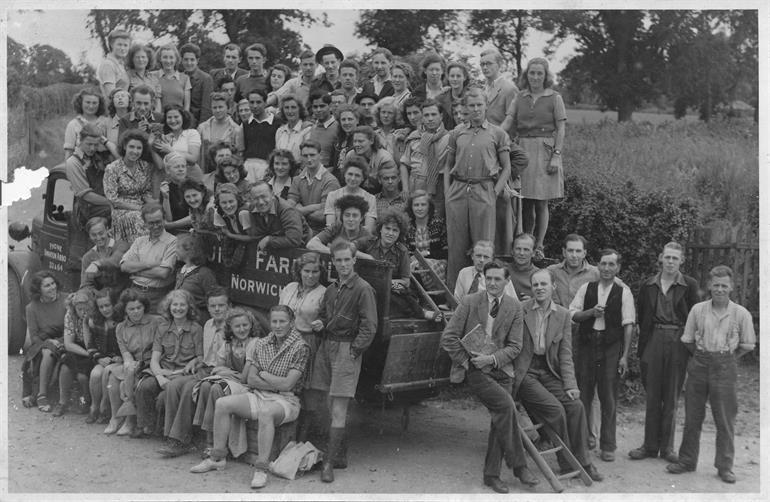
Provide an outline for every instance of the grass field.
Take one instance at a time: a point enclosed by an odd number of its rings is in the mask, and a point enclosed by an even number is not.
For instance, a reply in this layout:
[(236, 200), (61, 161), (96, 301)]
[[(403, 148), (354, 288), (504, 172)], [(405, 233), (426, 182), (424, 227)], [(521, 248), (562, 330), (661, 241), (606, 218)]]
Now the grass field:
[[(567, 121), (568, 125), (586, 124), (594, 124), (606, 120), (615, 122), (617, 119), (617, 112), (613, 111), (605, 111), (586, 109), (567, 109)], [(641, 112), (634, 112), (632, 118), (633, 122), (649, 122), (656, 125), (665, 122), (674, 122), (675, 120), (672, 114)], [(688, 115), (680, 121), (693, 122), (699, 121), (697, 115)]]

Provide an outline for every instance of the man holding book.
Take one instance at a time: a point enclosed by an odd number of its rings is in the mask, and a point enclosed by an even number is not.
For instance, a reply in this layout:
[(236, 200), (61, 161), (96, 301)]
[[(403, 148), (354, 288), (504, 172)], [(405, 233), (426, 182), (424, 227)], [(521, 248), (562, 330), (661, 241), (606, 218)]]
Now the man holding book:
[(512, 396), (513, 376), (513, 361), (520, 352), (522, 345), (522, 310), (519, 300), (504, 294), (504, 289), (509, 280), (509, 271), (497, 261), (491, 261), (483, 267), (486, 290), (464, 297), (444, 331), (441, 342), (456, 367), (465, 372), (469, 388), (489, 410), (492, 419), (484, 468), (484, 483), (498, 493), (508, 493), (508, 488), (500, 477), (501, 457), (505, 459), (507, 465), (512, 468), (515, 476), (525, 485), (535, 485), (540, 481), (528, 470), (519, 432), (517, 414)]

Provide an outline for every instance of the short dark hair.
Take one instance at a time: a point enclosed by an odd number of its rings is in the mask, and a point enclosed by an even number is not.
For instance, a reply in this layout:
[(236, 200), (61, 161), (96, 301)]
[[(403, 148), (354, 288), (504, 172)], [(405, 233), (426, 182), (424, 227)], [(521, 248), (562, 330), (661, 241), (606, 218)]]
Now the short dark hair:
[(167, 130), (166, 119), (168, 112), (176, 110), (181, 114), (182, 120), (182, 129), (186, 130), (190, 128), (191, 120), (191, 116), (189, 112), (184, 109), (181, 105), (172, 103), (173, 104), (167, 104), (163, 109), (163, 126), (166, 133), (171, 131)]
[(248, 51), (258, 51), (264, 57), (262, 58), (266, 58), (267, 54), (267, 52), (266, 48), (263, 44), (259, 43), (255, 43), (246, 47), (244, 51), (248, 56)]
[(217, 167), (214, 177), (217, 184), (229, 183), (226, 178), (224, 174), (224, 169), (227, 167), (232, 167), (236, 168), (239, 174), (239, 181), (247, 179), (247, 173), (243, 164), (237, 164), (232, 161), (228, 162), (224, 162)]
[(319, 142), (313, 139), (305, 139), (300, 145), (300, 152), (305, 148), (313, 148), (317, 150), (320, 154), (322, 148)]
[(284, 76), (284, 83), (292, 77), (292, 73), (290, 68), (283, 64), (279, 63), (274, 65), (268, 70), (267, 75), (267, 82), (266, 82), (268, 86), (270, 91), (275, 91), (278, 89), (273, 89), (269, 79), (272, 75), (273, 71), (277, 70), (283, 72)]
[(620, 265), (622, 262), (622, 257), (621, 253), (616, 250), (612, 248), (604, 248), (599, 251), (600, 252), (598, 254), (600, 261), (602, 257), (615, 254), (617, 258), (617, 263)]
[(145, 314), (149, 313), (151, 307), (149, 299), (144, 295), (137, 291), (131, 288), (126, 289), (120, 294), (117, 309), (121, 315), (125, 315), (125, 309), (127, 304), (133, 301), (139, 301), (143, 305)]
[(564, 238), (562, 248), (566, 249), (568, 242), (581, 242), (585, 250), (587, 247), (587, 240), (582, 236), (576, 233), (571, 233)]
[(422, 110), (422, 106), (423, 99), (419, 97), (415, 96), (411, 96), (405, 100), (401, 106), (401, 112), (403, 121), (408, 127), (410, 123), (407, 115), (407, 108), (412, 107), (416, 107)]
[(234, 43), (229, 43), (223, 47), (223, 52), (229, 50), (237, 50), (240, 57), (241, 53), (241, 49), (240, 46)]
[(305, 59), (312, 58), (314, 63), (315, 63), (315, 53), (311, 50), (307, 49), (303, 49), (299, 54), (298, 58), (301, 60)]
[(183, 57), (185, 53), (193, 53), (198, 61), (201, 56), (201, 50), (199, 46), (193, 43), (186, 43), (179, 48), (180, 55)]
[(146, 68), (148, 70), (152, 69), (155, 65), (155, 55), (151, 49), (147, 46), (141, 43), (137, 43), (132, 45), (128, 52), (126, 60), (126, 68), (133, 70), (137, 68), (135, 68), (133, 59), (137, 52), (143, 51), (146, 55), (148, 60)]
[(431, 98), (427, 98), (419, 105), (421, 109), (424, 109), (431, 106), (436, 106), (440, 113), (441, 111), (441, 106), (435, 99)]
[(262, 89), (256, 88), (249, 90), (246, 96), (247, 101), (252, 94), (257, 94), (262, 97), (262, 98), (266, 103), (268, 96), (268, 95), (266, 91)]
[(358, 74), (360, 70), (358, 64), (355, 60), (351, 59), (345, 59), (340, 63), (339, 68), (340, 73), (343, 68), (353, 68), (356, 72)]
[(341, 213), (350, 208), (354, 208), (359, 210), (363, 219), (369, 209), (369, 205), (367, 201), (361, 197), (356, 195), (349, 195), (349, 194), (341, 197), (335, 201), (335, 206)]
[(40, 270), (33, 275), (30, 281), (30, 291), (31, 297), (35, 300), (39, 301), (41, 294), (41, 287), (43, 280), (49, 277), (53, 279), (57, 287), (57, 293), (61, 293), (61, 284), (54, 274), (47, 270)]
[(312, 103), (316, 100), (323, 100), (321, 101), (330, 106), (331, 102), (331, 97), (329, 93), (324, 91), (317, 90), (310, 93), (308, 100), (307, 108), (310, 110), (312, 107)]
[(732, 282), (733, 275), (733, 271), (729, 266), (723, 265), (717, 265), (710, 270), (709, 275), (709, 281), (717, 277), (728, 277)]
[(90, 123), (83, 124), (83, 126), (78, 135), (81, 141), (87, 137), (92, 137), (101, 138), (102, 134), (94, 125)]
[(409, 225), (408, 219), (406, 215), (402, 210), (395, 208), (387, 208), (380, 214), (378, 214), (376, 229), (377, 234), (379, 235), (383, 227), (387, 224), (395, 224), (399, 230), (399, 236), (396, 242), (402, 242), (405, 240)]
[(209, 201), (210, 197), (209, 193), (205, 186), (200, 182), (193, 179), (187, 178), (181, 183), (180, 190), (183, 196), (187, 190), (194, 190), (200, 192), (202, 195), (202, 201), (201, 206), (205, 208)]
[(155, 90), (150, 87), (146, 85), (142, 84), (131, 89), (130, 94), (133, 101), (136, 94), (141, 94), (150, 96), (153, 101), (156, 97)]
[(486, 276), (486, 272), (490, 269), (502, 269), (504, 272), (504, 276), (507, 280), (510, 276), (510, 270), (499, 261), (493, 259), (489, 262), (486, 263), (483, 267), (483, 272)]
[(269, 155), (267, 172), (270, 178), (275, 177), (274, 162), (276, 157), (288, 158), (290, 167), (289, 173), (289, 177), (293, 178), (299, 170), (299, 165), (292, 152), (287, 149), (274, 149)]
[(126, 146), (129, 141), (136, 140), (140, 142), (143, 148), (142, 155), (142, 160), (149, 160), (150, 156), (150, 147), (148, 141), (148, 135), (144, 132), (138, 129), (128, 129), (121, 134), (118, 141), (118, 151), (121, 156), (125, 156), (126, 152)]
[(210, 287), (206, 295), (207, 300), (214, 297), (219, 297), (223, 296), (227, 298), (229, 303), (229, 289), (217, 284)]
[(228, 75), (223, 75), (217, 79), (215, 83), (215, 88), (221, 92), (222, 86), (227, 83), (234, 83), (234, 82), (233, 78)]
[(157, 202), (151, 201), (146, 203), (142, 206), (141, 211), (142, 220), (145, 221), (147, 215), (152, 214), (156, 212), (160, 212), (163, 213), (163, 208), (161, 204)]
[(106, 114), (106, 107), (105, 100), (100, 91), (94, 88), (85, 88), (87, 89), (82, 89), (74, 95), (72, 102), (75, 113), (79, 115), (83, 114), (82, 102), (84, 96), (95, 96), (98, 98), (99, 104), (96, 114), (98, 116), (102, 116)]

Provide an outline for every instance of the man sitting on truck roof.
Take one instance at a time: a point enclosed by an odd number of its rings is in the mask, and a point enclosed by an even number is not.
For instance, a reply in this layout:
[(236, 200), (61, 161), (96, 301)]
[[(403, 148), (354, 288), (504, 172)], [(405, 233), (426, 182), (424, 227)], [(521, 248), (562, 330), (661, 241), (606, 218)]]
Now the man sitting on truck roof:
[(142, 206), (141, 215), (150, 234), (138, 237), (132, 244), (129, 249), (123, 256), (120, 263), (121, 271), (129, 273), (132, 281), (131, 289), (135, 290), (149, 299), (152, 313), (156, 313), (159, 303), (174, 284), (174, 278), (172, 271), (177, 261), (176, 250), (176, 237), (165, 231), (163, 217), (163, 208), (159, 203), (151, 202)]
[(99, 130), (90, 124), (85, 124), (79, 133), (80, 143), (74, 147), (73, 153), (65, 162), (67, 178), (70, 182), (76, 201), (78, 220), (78, 225), (81, 229), (89, 219), (96, 216), (111, 217), (111, 203), (104, 195), (103, 179), (105, 170), (105, 166), (100, 157), (95, 154), (98, 146), (106, 140)]

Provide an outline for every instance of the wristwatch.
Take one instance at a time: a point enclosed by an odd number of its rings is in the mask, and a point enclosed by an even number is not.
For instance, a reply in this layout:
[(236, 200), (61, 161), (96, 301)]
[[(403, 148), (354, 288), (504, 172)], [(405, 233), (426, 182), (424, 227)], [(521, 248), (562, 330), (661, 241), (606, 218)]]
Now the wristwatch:
[(556, 155), (560, 156), (561, 155), (561, 151), (559, 149), (555, 149), (554, 151), (553, 149), (553, 154)]

